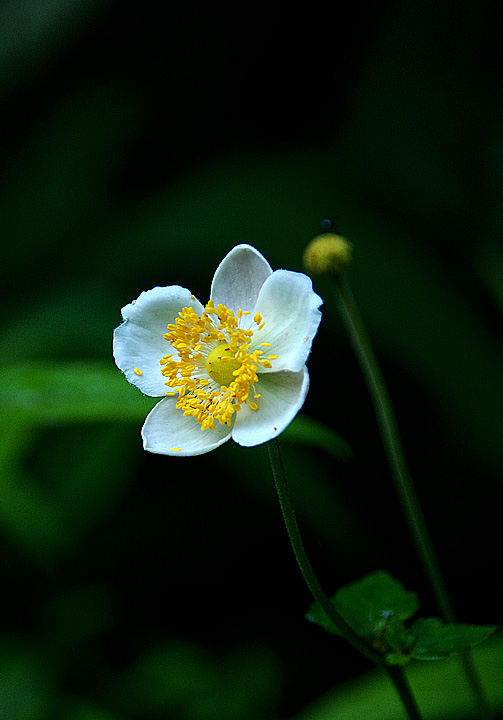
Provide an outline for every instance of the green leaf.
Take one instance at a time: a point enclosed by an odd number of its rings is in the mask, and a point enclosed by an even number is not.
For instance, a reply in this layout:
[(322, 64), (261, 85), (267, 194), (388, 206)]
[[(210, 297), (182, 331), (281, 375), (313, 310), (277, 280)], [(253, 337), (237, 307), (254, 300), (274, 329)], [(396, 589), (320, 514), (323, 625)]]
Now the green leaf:
[[(400, 582), (385, 571), (377, 571), (351, 584), (344, 586), (330, 600), (341, 615), (357, 634), (371, 644), (374, 649), (383, 654), (388, 665), (406, 665), (411, 658), (433, 660), (449, 657), (485, 640), (496, 630), (496, 626), (480, 626), (468, 624), (444, 624), (439, 618), (419, 618), (409, 628), (403, 623), (417, 612), (419, 605), (416, 593), (407, 591)], [(315, 601), (305, 617), (331, 633), (340, 635), (338, 629), (328, 618), (319, 604)]]
[(410, 653), (413, 658), (427, 660), (434, 660), (448, 657), (484, 641), (496, 630), (496, 626), (480, 626), (468, 624), (445, 624), (438, 618), (420, 618), (415, 621), (411, 628), (414, 638), (414, 643)]
[(372, 636), (375, 632), (383, 629), (390, 618), (395, 616), (401, 620), (407, 619), (414, 615), (419, 606), (417, 593), (406, 591), (402, 584), (385, 571), (377, 571), (356, 582), (345, 586), (336, 593), (334, 604), (346, 620), (359, 635), (366, 636)]
[[(331, 601), (340, 613), (357, 634), (368, 639), (373, 639), (382, 634), (389, 625), (392, 619), (403, 621), (414, 615), (419, 606), (417, 593), (406, 591), (402, 584), (385, 571), (376, 571), (355, 582), (343, 587), (332, 597)], [(318, 624), (331, 633), (340, 634), (317, 603), (314, 603), (307, 614), (307, 618)]]
[[(39, 425), (51, 423), (100, 422), (142, 422), (158, 399), (146, 397), (130, 385), (112, 361), (106, 363), (94, 361), (78, 362), (53, 362), (44, 366), (28, 362), (23, 362), (0, 366), (0, 405), (5, 413), (10, 411), (26, 420)], [(320, 448), (342, 461), (352, 458), (352, 451), (344, 440), (327, 426), (306, 416), (298, 415), (282, 435), (285, 440), (297, 444), (311, 445)]]

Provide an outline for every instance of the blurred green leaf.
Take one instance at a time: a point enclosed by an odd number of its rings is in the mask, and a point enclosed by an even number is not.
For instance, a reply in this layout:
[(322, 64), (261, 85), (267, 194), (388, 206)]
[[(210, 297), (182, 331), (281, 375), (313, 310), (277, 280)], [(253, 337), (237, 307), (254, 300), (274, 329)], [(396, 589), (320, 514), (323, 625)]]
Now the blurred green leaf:
[(327, 426), (320, 422), (302, 414), (298, 414), (294, 420), (285, 430), (282, 434), (281, 438), (290, 442), (308, 445), (319, 448), (332, 455), (342, 462), (351, 459), (353, 454), (347, 443), (336, 433)]
[[(141, 456), (140, 428), (146, 416), (158, 399), (146, 397), (129, 384), (112, 362), (68, 362), (6, 364), (1, 369), (0, 401), (5, 427), (0, 439), (0, 489), (2, 496), (0, 507), (0, 520), (9, 534), (43, 562), (60, 553), (68, 554), (116, 495), (118, 487), (126, 481), (130, 474), (132, 453), (138, 460)], [(294, 444), (314, 444), (341, 460), (347, 459), (350, 452), (343, 440), (328, 428), (310, 418), (298, 416), (284, 434), (285, 440)], [(24, 468), (23, 457), (34, 452), (40, 456), (40, 470)], [(118, 426), (129, 422), (133, 433), (137, 424), (136, 447)], [(45, 448), (44, 434), (50, 427), (55, 441), (46, 453), (36, 448)], [(49, 489), (38, 479), (38, 475), (52, 478)], [(111, 456), (115, 457), (112, 469), (108, 463)], [(129, 472), (121, 475), (121, 468), (129, 467)], [(104, 422), (109, 428), (99, 429)]]
[[(124, 429), (117, 425), (101, 425), (91, 424), (45, 429), (22, 421), (20, 417), (5, 415), (4, 419), (9, 430), (0, 442), (0, 454), (5, 462), (0, 469), (0, 524), (3, 530), (13, 541), (31, 554), (41, 566), (52, 569), (58, 558), (67, 557), (76, 551), (83, 538), (92, 531), (94, 525), (118, 498), (135, 470), (141, 444), (138, 436), (137, 447)], [(49, 433), (51, 442), (46, 442)]]
[[(143, 395), (128, 383), (111, 361), (109, 364), (89, 361), (85, 363), (73, 362), (54, 362), (43, 366), (32, 363), (21, 363), (0, 367), (2, 382), (0, 389), (0, 403), (5, 412), (15, 412), (28, 421), (38, 424), (89, 422), (141, 422), (158, 400)], [(306, 416), (298, 415), (281, 436), (289, 442), (310, 445), (320, 448), (341, 460), (348, 460), (352, 454), (349, 447), (342, 438), (325, 425)]]
[[(149, 407), (141, 393), (134, 392), (118, 370), (97, 364), (67, 363), (51, 365), (49, 369), (30, 363), (3, 367), (0, 400), (4, 429), (0, 437), (0, 521), (4, 530), (14, 541), (30, 551), (43, 565), (51, 565), (59, 554), (68, 555), (101, 514), (117, 496), (118, 489), (126, 482), (134, 465), (131, 454), (135, 451), (124, 431), (116, 424), (105, 427), (95, 424), (105, 420), (117, 422), (144, 417)], [(54, 442), (47, 444), (45, 434), (49, 431)], [(68, 422), (73, 427), (64, 428)], [(59, 427), (48, 429), (56, 423)]]
[(495, 632), (497, 626), (482, 626), (467, 624), (445, 624), (438, 618), (419, 618), (413, 624), (411, 628), (414, 638), (411, 654), (414, 659), (433, 660), (444, 658), (457, 653), (482, 642)]
[(128, 422), (144, 418), (157, 400), (145, 397), (128, 383), (112, 362), (108, 364), (96, 362), (59, 362), (46, 365), (27, 363), (6, 366), (1, 369), (2, 384), (0, 388), (0, 403), (4, 411), (19, 413), (25, 420), (39, 424), (112, 421), (117, 422)]
[(79, 648), (90, 638), (97, 636), (108, 631), (117, 621), (116, 614), (117, 606), (112, 597), (112, 592), (109, 587), (104, 587), (94, 584), (89, 584), (74, 588), (68, 589), (55, 596), (48, 606), (44, 608), (44, 615), (41, 634), (41, 641), (51, 648), (51, 659), (63, 675), (73, 652), (78, 652)]
[(183, 642), (175, 638), (170, 642), (151, 648), (138, 658), (136, 662), (112, 683), (109, 694), (112, 704), (135, 717), (182, 717), (188, 720), (254, 720), (258, 717), (273, 720), (274, 716), (272, 709), (276, 703), (277, 681), (277, 662), (267, 648), (252, 647), (232, 653), (217, 661), (197, 645)]

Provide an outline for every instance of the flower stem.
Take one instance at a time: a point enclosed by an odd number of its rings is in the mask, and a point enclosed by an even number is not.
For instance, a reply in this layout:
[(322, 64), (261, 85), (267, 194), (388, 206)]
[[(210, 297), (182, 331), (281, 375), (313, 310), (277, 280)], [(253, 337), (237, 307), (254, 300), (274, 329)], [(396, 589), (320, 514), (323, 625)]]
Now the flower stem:
[[(421, 562), (431, 585), (433, 593), (445, 623), (454, 623), (454, 614), (434, 547), (414, 485), (409, 472), (392, 404), (377, 360), (355, 302), (345, 272), (334, 277), (339, 291), (337, 295), (340, 313), (345, 325), (369, 391), (374, 407), (385, 451), (399, 499)], [(481, 685), (473, 664), (471, 653), (467, 651), (460, 656), (467, 680), (471, 688), (481, 719), (489, 720), (491, 714)]]
[(421, 720), (421, 716), (417, 705), (404, 672), (402, 668), (398, 666), (388, 666), (386, 669), (390, 678), (394, 685), (399, 695), (410, 720)]
[(279, 501), (287, 531), (294, 554), (304, 579), (315, 600), (319, 603), (329, 619), (334, 623), (343, 637), (357, 650), (373, 662), (381, 669), (386, 670), (398, 693), (408, 714), (409, 720), (422, 720), (412, 693), (400, 667), (388, 667), (382, 657), (365, 643), (353, 630), (331, 602), (323, 590), (315, 573), (305, 549), (294, 509), (291, 501), (289, 488), (278, 439), (276, 438), (268, 442), (269, 455), (274, 479)]

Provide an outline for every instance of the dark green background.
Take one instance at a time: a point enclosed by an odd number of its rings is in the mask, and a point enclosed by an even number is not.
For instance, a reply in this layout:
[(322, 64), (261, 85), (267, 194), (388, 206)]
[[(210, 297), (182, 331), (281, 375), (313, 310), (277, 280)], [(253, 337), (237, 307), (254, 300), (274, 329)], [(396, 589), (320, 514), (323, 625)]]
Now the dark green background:
[[(0, 5), (0, 214), (2, 305), (0, 343), (2, 430), (0, 437), (0, 716), (10, 720), (233, 720), (294, 718), (325, 692), (336, 691), (333, 709), (312, 717), (344, 717), (338, 687), (370, 670), (367, 661), (302, 618), (311, 602), (288, 545), (264, 448), (242, 449), (230, 443), (204, 458), (176, 459), (144, 454), (139, 432), (150, 403), (125, 383), (113, 364), (110, 338), (123, 306), (154, 285), (181, 284), (206, 302), (214, 268), (235, 243), (250, 242), (276, 267), (302, 271), (302, 250), (328, 215), (356, 246), (350, 279), (393, 396), (407, 454), (460, 621), (497, 625), (501, 618), (501, 539), (503, 382), (502, 310), (503, 306), (502, 193), (503, 189), (502, 38), (497, 2), (389, 2), (375, 6), (359, 0), (347, 6), (238, 6), (69, 0), (1, 0)], [(282, 441), (294, 499), (312, 559), (328, 592), (382, 567), (420, 594), (423, 614), (437, 614), (405, 527), (386, 467), (370, 402), (337, 314), (331, 284), (318, 280), (314, 286), (324, 299), (324, 318), (310, 357), (311, 391), (302, 412), (338, 432), (353, 451), (353, 458), (296, 442), (292, 432)], [(459, 693), (447, 681), (431, 717), (471, 717), (455, 706)], [(503, 705), (500, 674), (493, 664), (486, 677), (490, 692)], [(365, 684), (345, 699), (349, 709), (371, 692)], [(381, 688), (385, 709), (395, 698), (386, 683)], [(371, 702), (364, 717), (377, 718), (377, 702)]]

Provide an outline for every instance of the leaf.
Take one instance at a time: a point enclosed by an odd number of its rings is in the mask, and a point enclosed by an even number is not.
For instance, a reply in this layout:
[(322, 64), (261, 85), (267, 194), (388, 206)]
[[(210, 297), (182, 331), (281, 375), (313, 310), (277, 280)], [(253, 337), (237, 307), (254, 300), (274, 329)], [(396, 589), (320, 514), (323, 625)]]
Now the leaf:
[[(384, 655), (389, 665), (406, 665), (411, 658), (430, 660), (445, 658), (462, 651), (485, 640), (496, 630), (496, 626), (480, 626), (468, 624), (445, 624), (438, 618), (419, 618), (408, 629), (403, 622), (415, 614), (419, 607), (417, 593), (406, 591), (402, 584), (385, 571), (377, 571), (351, 584), (344, 586), (330, 600), (341, 615), (357, 634), (371, 644), (373, 648)], [(341, 634), (325, 614), (320, 605), (315, 601), (306, 615), (307, 619), (318, 624), (330, 633)]]
[[(419, 606), (417, 593), (406, 591), (402, 584), (385, 571), (377, 571), (355, 582), (341, 588), (331, 599), (332, 603), (357, 634), (366, 638), (373, 639), (382, 634), (392, 618), (402, 621), (414, 615)], [(335, 626), (329, 620), (319, 605), (315, 602), (307, 614), (307, 618), (318, 624), (331, 633), (340, 634)]]
[(468, 624), (445, 624), (438, 618), (419, 618), (413, 624), (411, 630), (414, 636), (414, 642), (411, 652), (411, 656), (417, 659), (434, 660), (448, 657), (484, 641), (496, 630), (496, 626), (480, 626)]
[[(59, 361), (43, 366), (33, 363), (23, 362), (0, 366), (2, 381), (0, 388), (0, 404), (4, 412), (11, 411), (36, 424), (87, 422), (142, 422), (158, 399), (146, 397), (128, 383), (112, 361), (106, 363), (94, 361), (80, 362), (69, 362)], [(352, 458), (352, 451), (342, 438), (322, 423), (305, 416), (298, 415), (282, 435), (285, 440), (297, 444), (313, 445), (320, 448), (342, 461)]]
[(402, 584), (385, 571), (377, 571), (356, 582), (341, 588), (336, 594), (334, 603), (339, 611), (358, 634), (365, 636), (374, 634), (378, 629), (382, 629), (389, 618), (395, 616), (402, 620), (410, 618), (417, 610), (419, 605), (416, 593), (406, 591)]

